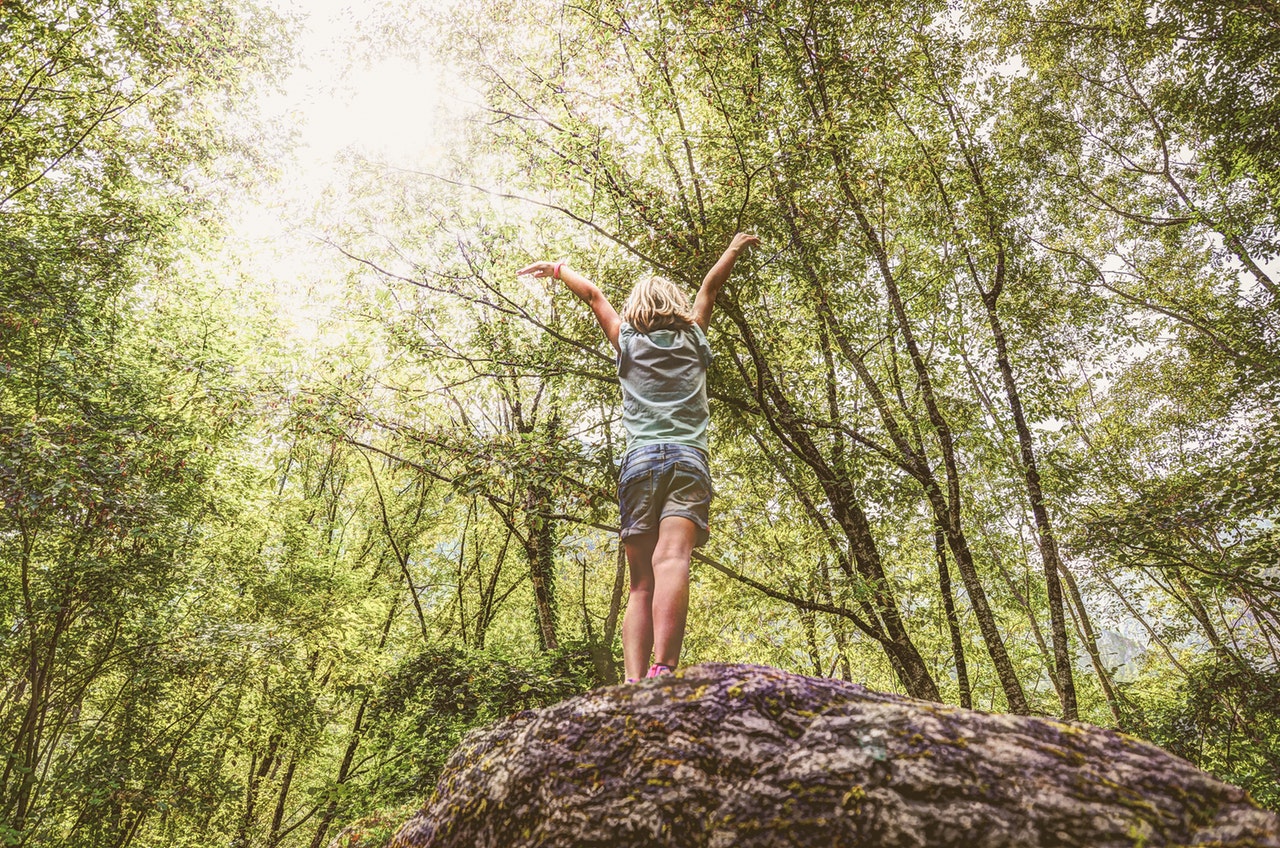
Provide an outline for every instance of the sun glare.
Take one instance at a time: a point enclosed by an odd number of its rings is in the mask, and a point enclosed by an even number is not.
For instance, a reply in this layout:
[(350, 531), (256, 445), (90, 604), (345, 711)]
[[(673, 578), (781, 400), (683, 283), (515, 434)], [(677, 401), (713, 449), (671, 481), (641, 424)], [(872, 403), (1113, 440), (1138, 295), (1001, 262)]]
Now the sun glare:
[[(230, 215), (235, 233), (225, 246), (224, 265), (236, 270), (237, 278), (252, 277), (263, 290), (269, 290), (294, 337), (308, 344), (342, 337), (344, 323), (339, 307), (348, 263), (328, 241), (341, 226), (351, 201), (350, 156), (401, 168), (432, 170), (439, 168), (448, 147), (448, 136), (465, 110), (457, 74), (425, 48), (419, 54), (366, 58), (372, 52), (358, 40), (369, 16), (377, 11), (366, 5), (320, 0), (275, 0), (274, 7), (298, 21), (294, 66), (278, 88), (263, 91), (256, 107), (263, 118), (287, 128), (294, 142), (277, 166), (278, 177), (249, 197)], [(440, 8), (446, 0), (426, 3)]]
[(315, 158), (328, 159), (344, 150), (353, 150), (375, 157), (422, 164), (422, 160), (438, 158), (441, 150), (437, 130), (446, 107), (441, 98), (442, 67), (401, 59), (390, 59), (373, 66), (356, 70), (324, 94), (315, 94), (302, 104), (302, 142)]
[[(440, 128), (461, 102), (443, 93), (461, 91), (454, 74), (426, 48), (414, 56), (395, 55), (371, 61), (359, 57), (357, 33), (370, 13), (370, 6), (329, 0), (278, 0), (277, 8), (301, 21), (296, 43), (297, 57), (294, 68), (279, 92), (265, 95), (261, 105), (268, 113), (287, 114), (299, 142), (299, 154), (311, 167), (322, 166), (344, 150), (418, 164), (440, 155)], [(445, 0), (417, 4), (419, 14), (423, 6), (444, 9)]]

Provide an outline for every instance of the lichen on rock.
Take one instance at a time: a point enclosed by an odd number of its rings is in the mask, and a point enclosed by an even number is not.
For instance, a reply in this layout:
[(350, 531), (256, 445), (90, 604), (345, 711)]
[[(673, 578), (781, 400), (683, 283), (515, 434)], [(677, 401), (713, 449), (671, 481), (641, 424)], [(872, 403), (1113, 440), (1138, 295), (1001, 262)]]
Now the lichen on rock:
[(1220, 846), (1280, 848), (1280, 817), (1253, 807), (1244, 792), (1153, 746), (1110, 730), (1046, 719), (981, 713), (875, 692), (856, 685), (747, 665), (703, 665), (640, 684), (603, 688), (538, 711), (525, 711), (467, 737), (448, 763), (431, 800), (395, 835), (392, 848), (568, 846), (735, 846), (875, 846), (879, 848), (1036, 848), (1040, 846)]

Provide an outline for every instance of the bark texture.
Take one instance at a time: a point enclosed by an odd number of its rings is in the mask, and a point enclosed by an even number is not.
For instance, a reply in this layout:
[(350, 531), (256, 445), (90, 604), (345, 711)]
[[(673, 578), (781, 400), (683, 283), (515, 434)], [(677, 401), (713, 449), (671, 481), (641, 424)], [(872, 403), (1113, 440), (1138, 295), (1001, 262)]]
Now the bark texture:
[(873, 692), (853, 684), (743, 665), (703, 665), (667, 678), (603, 688), (543, 710), (523, 712), (467, 737), (448, 764), (433, 798), (392, 840), (394, 848), (565, 846), (877, 846), (881, 848), (1036, 846), (1280, 846), (1280, 817), (1253, 807), (1244, 792), (1147, 743), (1115, 732), (1057, 720), (988, 714)]

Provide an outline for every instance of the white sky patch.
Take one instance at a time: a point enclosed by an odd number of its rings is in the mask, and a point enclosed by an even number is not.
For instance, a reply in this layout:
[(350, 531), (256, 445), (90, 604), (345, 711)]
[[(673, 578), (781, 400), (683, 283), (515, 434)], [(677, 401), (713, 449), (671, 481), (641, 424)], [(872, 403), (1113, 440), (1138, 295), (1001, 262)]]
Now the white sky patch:
[[(280, 177), (227, 211), (232, 230), (222, 260), (239, 278), (251, 277), (262, 290), (273, 294), (280, 316), (295, 339), (324, 348), (351, 332), (337, 307), (341, 304), (350, 263), (325, 241), (328, 225), (342, 220), (350, 204), (349, 156), (358, 156), (397, 167), (433, 171), (442, 166), (458, 123), (472, 107), (466, 101), (469, 91), (454, 70), (438, 61), (426, 45), (417, 56), (380, 56), (355, 40), (364, 18), (378, 11), (376, 5), (328, 0), (265, 0), (271, 7), (300, 20), (294, 65), (278, 88), (263, 88), (255, 107), (264, 119), (278, 123), (292, 133), (295, 143), (285, 160), (276, 163)], [(424, 0), (419, 6), (444, 12), (449, 0)], [(359, 48), (374, 57), (367, 62), (356, 56)]]
[[(259, 105), (274, 114), (288, 115), (299, 134), (301, 158), (307, 165), (324, 161), (350, 148), (372, 156), (406, 158), (420, 162), (423, 156), (440, 158), (442, 140), (452, 120), (463, 111), (467, 89), (453, 69), (439, 62), (426, 44), (416, 56), (391, 55), (364, 63), (355, 57), (357, 24), (371, 15), (370, 4), (325, 0), (267, 0), (283, 11), (303, 14), (303, 29), (297, 39), (297, 62), (279, 94), (268, 94)], [(416, 3), (417, 14), (446, 14), (451, 0), (422, 0)]]
[(313, 155), (319, 158), (331, 158), (343, 149), (356, 148), (366, 153), (398, 161), (439, 160), (443, 150), (436, 129), (440, 122), (438, 113), (446, 107), (441, 96), (444, 69), (392, 58), (373, 67), (355, 71), (345, 82), (346, 93), (335, 91), (336, 97), (312, 100), (306, 134), (307, 141)]
[(1059, 432), (1065, 428), (1070, 424), (1069, 420), (1053, 417), (1042, 420), (1033, 422), (1028, 425), (1031, 429), (1053, 433)]

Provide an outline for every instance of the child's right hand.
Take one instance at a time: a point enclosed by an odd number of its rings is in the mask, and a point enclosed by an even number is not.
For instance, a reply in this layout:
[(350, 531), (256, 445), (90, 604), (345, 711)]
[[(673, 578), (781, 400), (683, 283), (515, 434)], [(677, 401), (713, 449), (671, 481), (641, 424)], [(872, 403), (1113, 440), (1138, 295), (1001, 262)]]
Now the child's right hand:
[(756, 235), (749, 233), (739, 233), (734, 236), (728, 249), (736, 254), (741, 254), (745, 248), (759, 244), (760, 240)]

